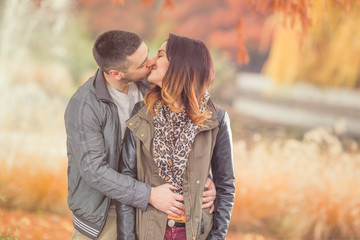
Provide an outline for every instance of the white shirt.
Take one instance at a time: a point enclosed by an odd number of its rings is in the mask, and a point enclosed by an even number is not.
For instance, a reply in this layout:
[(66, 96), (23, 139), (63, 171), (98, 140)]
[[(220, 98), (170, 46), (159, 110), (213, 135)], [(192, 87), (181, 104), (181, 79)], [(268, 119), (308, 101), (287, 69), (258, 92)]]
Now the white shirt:
[[(121, 145), (122, 145), (125, 132), (126, 128), (125, 122), (129, 119), (135, 104), (138, 102), (143, 100), (143, 97), (136, 84), (131, 82), (127, 94), (121, 92), (112, 87), (108, 84), (107, 83), (107, 88), (118, 109), (118, 113), (120, 121), (121, 133)], [(116, 216), (116, 209), (115, 202), (116, 201), (112, 200), (110, 206), (108, 214), (110, 216)]]

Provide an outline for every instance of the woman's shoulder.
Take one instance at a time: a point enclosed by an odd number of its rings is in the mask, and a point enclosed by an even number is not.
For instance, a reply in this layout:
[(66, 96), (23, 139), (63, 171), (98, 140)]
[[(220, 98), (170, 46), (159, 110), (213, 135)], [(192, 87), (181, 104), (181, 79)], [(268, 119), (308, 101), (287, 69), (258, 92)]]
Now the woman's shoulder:
[(219, 123), (221, 123), (223, 120), (225, 116), (225, 114), (227, 114), (226, 110), (218, 104), (214, 103), (210, 98), (209, 103), (210, 105), (215, 111), (216, 112)]

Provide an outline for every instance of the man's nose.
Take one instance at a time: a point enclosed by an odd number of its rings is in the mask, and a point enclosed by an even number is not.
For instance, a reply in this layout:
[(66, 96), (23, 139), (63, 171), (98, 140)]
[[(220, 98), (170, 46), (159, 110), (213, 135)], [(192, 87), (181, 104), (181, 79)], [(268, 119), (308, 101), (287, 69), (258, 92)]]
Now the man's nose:
[(151, 58), (147, 60), (147, 66), (148, 68), (152, 67), (155, 63), (155, 57), (153, 58)]

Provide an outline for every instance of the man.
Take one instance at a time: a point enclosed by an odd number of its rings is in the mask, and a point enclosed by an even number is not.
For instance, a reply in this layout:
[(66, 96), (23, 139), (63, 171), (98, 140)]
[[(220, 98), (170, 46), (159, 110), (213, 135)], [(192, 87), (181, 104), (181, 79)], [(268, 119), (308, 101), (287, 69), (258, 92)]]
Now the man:
[[(70, 100), (65, 113), (65, 122), (67, 137), (68, 173), (68, 204), (73, 214), (73, 220), (74, 228), (73, 239), (116, 239), (116, 221), (115, 200), (145, 210), (149, 204), (162, 211), (177, 217), (183, 213), (184, 206), (181, 202), (184, 197), (174, 193), (170, 184), (164, 184), (156, 188), (119, 173), (118, 167), (125, 127), (125, 122), (129, 117), (135, 103), (142, 100), (147, 88), (147, 80), (142, 80), (149, 74), (152, 63), (148, 58), (148, 49), (146, 45), (136, 34), (123, 31), (108, 31), (99, 36), (95, 42), (93, 49), (93, 54), (99, 68), (93, 77), (80, 87)], [(205, 187), (209, 189), (204, 195), (204, 207), (212, 206), (215, 195), (215, 191), (212, 182), (207, 181)]]

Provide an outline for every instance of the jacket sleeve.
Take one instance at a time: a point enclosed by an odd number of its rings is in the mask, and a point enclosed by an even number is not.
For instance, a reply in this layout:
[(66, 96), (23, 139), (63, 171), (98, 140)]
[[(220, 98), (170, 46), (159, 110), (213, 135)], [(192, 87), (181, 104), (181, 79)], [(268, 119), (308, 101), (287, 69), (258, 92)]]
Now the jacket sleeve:
[(72, 98), (69, 103), (65, 112), (65, 122), (67, 137), (67, 145), (69, 161), (79, 169), (80, 176), (92, 187), (107, 196), (118, 201), (146, 210), (150, 194), (151, 188), (149, 184), (142, 183), (137, 181), (131, 177), (120, 173), (116, 170), (112, 169), (106, 160), (106, 150), (102, 131), (102, 127), (104, 120), (99, 115), (94, 107), (96, 103), (91, 103), (91, 100), (84, 98)]
[[(120, 202), (116, 202), (117, 220), (117, 240), (136, 240), (135, 229), (135, 208), (124, 204)], [(136, 138), (134, 134), (127, 128), (124, 139), (124, 143), (122, 153), (122, 159), (119, 166), (119, 171), (123, 174), (131, 177), (137, 179), (137, 173), (136, 142)]]
[(232, 134), (231, 136), (230, 122), (228, 114), (226, 113), (224, 109), (220, 108), (218, 112), (218, 116), (223, 116), (219, 121), (219, 130), (214, 147), (211, 165), (213, 176), (213, 180), (217, 191), (215, 203), (215, 210), (213, 214), (213, 227), (207, 239), (225, 239), (229, 226), (235, 195), (235, 179), (233, 165)]

